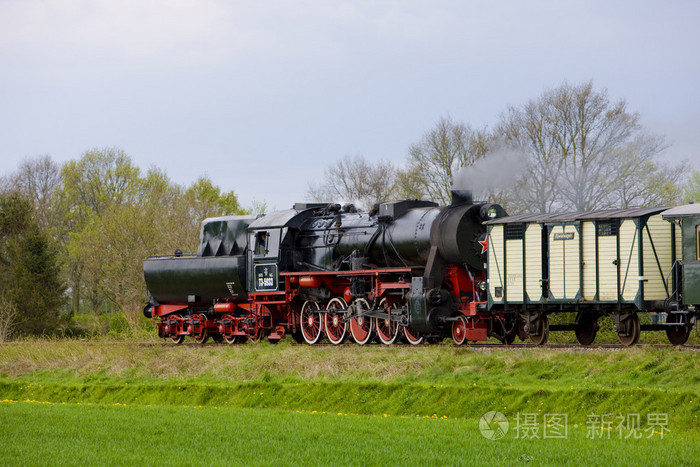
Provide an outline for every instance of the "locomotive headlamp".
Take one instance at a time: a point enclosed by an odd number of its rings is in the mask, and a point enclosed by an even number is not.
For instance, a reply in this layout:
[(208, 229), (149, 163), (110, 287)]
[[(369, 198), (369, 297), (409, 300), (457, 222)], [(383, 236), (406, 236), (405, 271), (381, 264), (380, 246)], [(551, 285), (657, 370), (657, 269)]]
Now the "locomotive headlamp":
[(505, 211), (500, 205), (496, 204), (482, 204), (480, 210), (479, 215), (482, 221), (487, 221), (502, 217), (506, 215)]
[(478, 283), (478, 287), (481, 291), (485, 291), (487, 288), (487, 281), (481, 281)]

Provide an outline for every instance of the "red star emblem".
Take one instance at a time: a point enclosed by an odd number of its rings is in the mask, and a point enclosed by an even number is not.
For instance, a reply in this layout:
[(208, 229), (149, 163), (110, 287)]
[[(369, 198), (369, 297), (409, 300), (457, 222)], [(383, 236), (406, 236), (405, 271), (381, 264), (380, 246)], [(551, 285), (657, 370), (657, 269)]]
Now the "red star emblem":
[(481, 253), (482, 255), (486, 253), (488, 245), (487, 244), (487, 240), (485, 239), (477, 242), (482, 246), (482, 250)]

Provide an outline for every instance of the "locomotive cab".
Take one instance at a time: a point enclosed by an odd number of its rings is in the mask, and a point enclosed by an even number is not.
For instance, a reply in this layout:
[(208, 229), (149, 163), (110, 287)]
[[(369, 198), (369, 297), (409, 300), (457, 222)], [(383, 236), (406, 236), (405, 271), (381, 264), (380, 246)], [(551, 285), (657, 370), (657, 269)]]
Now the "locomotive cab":
[(295, 259), (295, 244), (300, 228), (306, 219), (313, 215), (315, 209), (326, 205), (296, 203), (293, 209), (262, 215), (248, 225), (247, 277), (247, 288), (250, 293), (270, 293), (282, 291), (284, 287), (280, 283), (280, 273), (287, 272), (294, 269)]
[(249, 281), (248, 286), (248, 290), (252, 292), (273, 292), (278, 290), (279, 286), (279, 257), (280, 243), (283, 228), (276, 227), (258, 230), (251, 230), (249, 237), (249, 244), (251, 247), (248, 253), (248, 265), (249, 269), (248, 274)]

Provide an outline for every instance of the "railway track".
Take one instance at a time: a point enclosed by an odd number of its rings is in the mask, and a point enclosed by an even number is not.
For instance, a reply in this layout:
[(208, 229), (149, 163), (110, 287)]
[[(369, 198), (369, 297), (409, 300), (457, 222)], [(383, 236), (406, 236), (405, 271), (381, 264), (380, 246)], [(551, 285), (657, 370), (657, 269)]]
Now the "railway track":
[[(519, 350), (530, 348), (531, 349), (577, 349), (584, 350), (646, 348), (679, 348), (683, 350), (700, 351), (700, 345), (692, 345), (674, 346), (670, 344), (638, 344), (631, 346), (627, 346), (620, 344), (601, 344), (584, 346), (580, 344), (554, 344), (536, 345), (523, 343), (506, 345), (498, 343), (473, 343), (460, 346), (453, 346), (456, 348)], [(140, 346), (164, 346), (169, 347), (177, 345), (191, 347), (204, 347), (219, 346), (226, 347), (226, 344), (219, 344), (211, 342), (204, 344), (199, 344), (195, 342), (185, 342), (181, 344), (176, 344), (167, 342), (149, 342), (139, 343)], [(449, 343), (423, 344), (416, 346), (403, 345), (387, 346), (380, 343), (369, 343), (364, 346), (354, 346), (355, 348), (368, 347), (376, 348), (407, 347), (405, 348), (414, 347), (449, 346)], [(329, 343), (319, 343), (309, 347), (319, 347), (323, 348), (340, 346)], [(293, 346), (307, 346), (307, 344), (301, 344), (294, 343)], [(246, 345), (244, 344), (234, 344), (237, 345)]]

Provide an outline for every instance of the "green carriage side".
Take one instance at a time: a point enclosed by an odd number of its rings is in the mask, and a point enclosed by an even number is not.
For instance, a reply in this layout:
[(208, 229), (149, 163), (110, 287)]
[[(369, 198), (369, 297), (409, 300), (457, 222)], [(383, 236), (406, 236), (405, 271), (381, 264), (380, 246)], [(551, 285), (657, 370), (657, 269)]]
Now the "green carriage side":
[(677, 272), (679, 285), (677, 292), (678, 301), (685, 306), (700, 306), (700, 205), (690, 204), (669, 209), (662, 213), (662, 217), (673, 224), (676, 228), (682, 232), (681, 246), (679, 250), (680, 254), (678, 258)]

